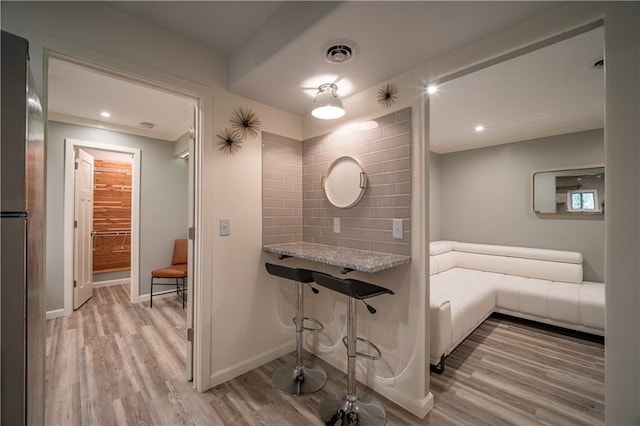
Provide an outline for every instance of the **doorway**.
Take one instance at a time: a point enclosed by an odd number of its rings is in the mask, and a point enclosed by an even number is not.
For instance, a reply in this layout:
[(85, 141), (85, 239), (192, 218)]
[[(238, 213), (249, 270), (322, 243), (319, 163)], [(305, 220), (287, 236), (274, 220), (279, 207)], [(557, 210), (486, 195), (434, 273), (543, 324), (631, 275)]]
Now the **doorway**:
[[(49, 120), (49, 136), (55, 127), (64, 142), (62, 178), (60, 182), (63, 201), (61, 234), (59, 240), (61, 256), (60, 263), (64, 265), (64, 315), (73, 313), (74, 273), (74, 198), (73, 179), (75, 152), (79, 148), (128, 155), (131, 159), (131, 212), (130, 235), (115, 235), (129, 238), (118, 244), (122, 249), (129, 245), (131, 266), (130, 272), (131, 288), (130, 303), (146, 302), (149, 298), (151, 270), (164, 266), (171, 260), (171, 250), (174, 239), (189, 237), (188, 229), (195, 224), (195, 164), (197, 160), (199, 103), (200, 99), (156, 84), (101, 69), (57, 54), (49, 54), (48, 62)], [(189, 266), (185, 332), (193, 327), (194, 281), (194, 264), (196, 256), (193, 239), (189, 239)], [(187, 342), (186, 376), (191, 379), (193, 364), (193, 342)], [(107, 104), (106, 100), (113, 102), (112, 116), (99, 120), (95, 118)], [(70, 101), (51, 108), (51, 102), (61, 99)], [(151, 116), (155, 113), (157, 118), (143, 121), (142, 115)], [(167, 193), (176, 194), (178, 198), (167, 197)], [(139, 103), (142, 98), (148, 101), (143, 105)], [(90, 102), (83, 96), (88, 93)], [(180, 180), (171, 178), (180, 175)]]
[[(79, 142), (72, 142), (74, 149), (74, 239), (74, 270), (73, 310), (78, 309), (92, 297), (94, 287), (127, 284), (131, 294), (139, 294), (138, 273), (131, 274), (132, 270), (139, 271), (138, 256), (136, 256), (134, 269), (132, 266), (132, 231), (135, 231), (136, 247), (139, 240), (138, 226), (132, 230), (133, 194), (133, 153), (119, 151), (117, 146), (109, 147), (109, 150), (92, 148), (85, 143)], [(135, 203), (135, 213), (138, 217), (139, 203)], [(140, 182), (138, 166), (135, 182)], [(132, 277), (136, 277), (136, 282), (132, 282)]]
[[(140, 186), (141, 150), (137, 148), (129, 148), (69, 138), (65, 140), (65, 183), (64, 187), (65, 201), (65, 224), (70, 223), (64, 228), (71, 231), (65, 239), (65, 253), (70, 253), (65, 259), (65, 277), (71, 276), (71, 286), (65, 285), (65, 312), (70, 305), (76, 310), (91, 297), (94, 283), (94, 249), (97, 237), (93, 232), (109, 232), (107, 231), (97, 231), (93, 222), (94, 214), (94, 202), (89, 206), (90, 212), (80, 215), (81, 210), (77, 205), (82, 185), (77, 178), (83, 175), (82, 168), (91, 169), (90, 175), (83, 180), (90, 181), (92, 201), (95, 187), (95, 156), (89, 153), (102, 153), (102, 157), (111, 157), (130, 158), (131, 177), (129, 218), (128, 230), (122, 229), (123, 238), (128, 236), (128, 253), (130, 292), (130, 303), (139, 303), (140, 273), (139, 261), (140, 233)], [(111, 236), (119, 231), (112, 227), (111, 232), (104, 236)], [(77, 170), (75, 160), (82, 157)], [(126, 237), (122, 245), (124, 250)]]

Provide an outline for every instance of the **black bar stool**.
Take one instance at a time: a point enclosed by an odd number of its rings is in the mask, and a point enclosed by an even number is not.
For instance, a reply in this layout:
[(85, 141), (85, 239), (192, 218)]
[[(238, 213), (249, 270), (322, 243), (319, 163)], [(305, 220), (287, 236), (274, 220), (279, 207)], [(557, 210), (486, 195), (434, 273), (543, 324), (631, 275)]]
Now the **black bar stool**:
[[(363, 300), (385, 294), (395, 294), (391, 290), (369, 283), (353, 279), (341, 279), (323, 273), (313, 272), (312, 276), (315, 282), (319, 285), (348, 296), (347, 335), (343, 340), (347, 347), (348, 362), (347, 369), (347, 389), (332, 393), (320, 403), (319, 410), (321, 419), (328, 425), (384, 425), (386, 421), (386, 413), (381, 402), (370, 394), (356, 390), (356, 355), (373, 360), (381, 359), (381, 352), (371, 341), (357, 337), (356, 310), (356, 300), (362, 300), (372, 315), (377, 311)], [(358, 340), (374, 348), (375, 355), (357, 352), (356, 346)]]
[[(314, 393), (322, 388), (327, 380), (327, 374), (321, 366), (303, 365), (303, 330), (312, 331), (321, 331), (324, 327), (319, 321), (304, 316), (304, 310), (303, 285), (313, 282), (312, 271), (292, 268), (266, 263), (265, 266), (269, 274), (298, 282), (296, 317), (292, 320), (296, 326), (296, 361), (292, 363), (287, 363), (277, 368), (272, 375), (272, 383), (275, 388), (284, 393), (294, 395), (302, 395)], [(305, 320), (315, 323), (316, 327), (304, 327)], [(317, 289), (312, 287), (313, 293), (318, 293)]]

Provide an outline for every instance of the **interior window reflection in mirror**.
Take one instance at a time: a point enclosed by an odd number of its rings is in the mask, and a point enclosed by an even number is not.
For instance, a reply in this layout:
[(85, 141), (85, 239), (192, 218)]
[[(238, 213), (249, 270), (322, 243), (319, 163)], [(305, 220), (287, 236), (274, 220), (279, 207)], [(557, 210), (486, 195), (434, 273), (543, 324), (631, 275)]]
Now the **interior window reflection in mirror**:
[(591, 213), (604, 213), (605, 196), (604, 185), (604, 167), (594, 167), (590, 168), (547, 171), (534, 173), (533, 180), (533, 205), (535, 213), (570, 213), (574, 214)]

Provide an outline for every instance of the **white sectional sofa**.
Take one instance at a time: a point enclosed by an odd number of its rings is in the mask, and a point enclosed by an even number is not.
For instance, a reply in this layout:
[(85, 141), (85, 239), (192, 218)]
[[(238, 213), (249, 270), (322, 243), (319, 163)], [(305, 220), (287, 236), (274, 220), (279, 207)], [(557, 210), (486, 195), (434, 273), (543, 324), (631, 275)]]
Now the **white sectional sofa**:
[(604, 283), (583, 282), (582, 254), (576, 252), (443, 241), (430, 243), (430, 296), (431, 342), (430, 361), (436, 371), (441, 372), (444, 368), (444, 358), (493, 312), (497, 312), (596, 335), (604, 336), (605, 306)]

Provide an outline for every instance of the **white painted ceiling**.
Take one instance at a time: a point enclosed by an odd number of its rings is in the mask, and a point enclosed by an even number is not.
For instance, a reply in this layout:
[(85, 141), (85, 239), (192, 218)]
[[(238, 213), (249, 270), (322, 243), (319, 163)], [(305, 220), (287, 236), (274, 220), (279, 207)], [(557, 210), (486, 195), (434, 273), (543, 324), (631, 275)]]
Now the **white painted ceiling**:
[[(134, 1), (130, 2), (102, 2), (107, 6), (157, 26), (223, 54), (227, 59), (227, 85), (230, 92), (300, 115), (309, 114), (317, 85), (336, 81), (341, 95), (346, 97), (421, 65), (443, 54), (562, 6), (563, 2), (439, 2), (423, 1), (281, 2), (167, 1), (157, 2)], [(547, 114), (555, 119), (554, 128), (568, 128), (582, 119), (565, 112), (584, 110), (584, 97), (578, 98), (580, 108), (558, 101), (561, 92), (567, 100), (573, 99), (570, 88), (583, 93), (574, 70), (571, 78), (577, 82), (554, 92), (552, 99), (555, 107), (544, 106), (536, 113), (534, 105), (525, 109), (523, 100), (537, 99), (540, 91), (529, 84), (518, 84), (521, 74), (532, 67), (531, 61), (524, 60), (510, 68), (516, 77), (500, 76), (492, 82), (487, 69), (482, 85), (494, 95), (498, 93), (515, 94), (510, 101), (494, 101), (482, 108), (492, 111), (492, 115), (474, 116), (472, 110), (463, 114), (462, 107), (469, 102), (463, 85), (476, 86), (471, 80), (461, 79), (462, 97), (453, 97), (446, 108), (451, 112), (448, 120), (458, 120), (457, 127), (466, 131), (466, 122), (486, 121), (487, 135), (496, 135), (495, 130), (524, 127), (535, 117)], [(77, 92), (92, 93), (81, 82), (106, 76), (77, 76), (68, 67), (57, 80), (50, 80), (50, 111), (71, 116), (88, 115), (110, 103), (110, 93), (114, 99), (123, 95), (115, 87), (120, 80), (110, 82), (111, 88), (100, 94), (101, 105), (97, 99), (82, 100)], [(169, 119), (161, 115), (165, 103), (155, 98), (144, 104), (144, 96), (139, 95), (140, 104), (110, 119), (113, 127), (120, 117), (128, 117), (123, 126), (135, 129), (140, 121), (150, 121), (170, 128)], [(323, 54), (328, 42), (337, 39), (352, 40), (356, 45), (356, 54), (350, 62), (338, 65), (327, 62)], [(469, 135), (450, 137), (452, 142), (432, 138), (441, 152), (468, 148)], [(575, 51), (569, 50), (549, 58), (560, 71), (559, 59), (574, 58)], [(479, 141), (485, 145), (513, 140), (511, 136), (501, 135), (499, 139)], [(447, 93), (454, 93), (455, 82), (450, 82), (438, 96), (443, 100)], [(63, 109), (61, 98), (73, 99)], [(119, 105), (132, 105), (125, 96)], [(540, 67), (539, 58), (534, 60), (534, 68)], [(160, 138), (171, 139), (170, 131)], [(488, 99), (485, 95), (477, 94), (477, 99)], [(561, 124), (564, 115), (569, 123)], [(542, 127), (543, 123), (538, 120), (535, 126)], [(454, 149), (441, 145), (454, 144)], [(132, 94), (130, 87), (122, 91)], [(522, 111), (519, 117), (512, 113)]]
[[(50, 119), (77, 124), (98, 127), (160, 139), (174, 141), (188, 131), (191, 119), (190, 104), (195, 101), (190, 98), (117, 78), (90, 68), (55, 58), (51, 58), (49, 62), (48, 110)], [(153, 129), (146, 129), (140, 126), (141, 122), (154, 123)], [(110, 112), (111, 118), (105, 118), (101, 116), (101, 112)]]
[[(604, 68), (597, 69), (592, 66), (595, 61), (603, 58), (604, 32), (602, 27), (470, 74), (443, 84), (435, 94), (430, 97), (430, 149), (438, 154), (598, 128), (604, 127)], [(484, 125), (483, 132), (475, 132), (475, 126)]]

